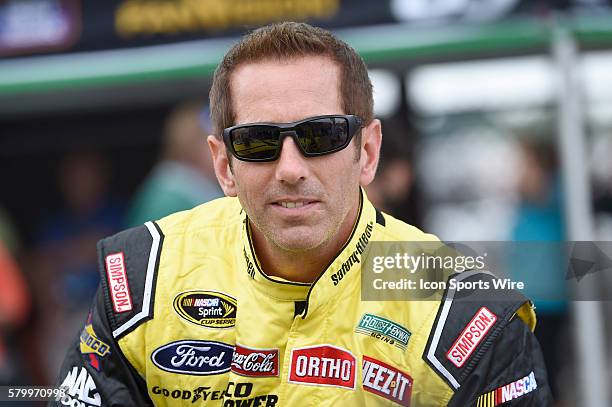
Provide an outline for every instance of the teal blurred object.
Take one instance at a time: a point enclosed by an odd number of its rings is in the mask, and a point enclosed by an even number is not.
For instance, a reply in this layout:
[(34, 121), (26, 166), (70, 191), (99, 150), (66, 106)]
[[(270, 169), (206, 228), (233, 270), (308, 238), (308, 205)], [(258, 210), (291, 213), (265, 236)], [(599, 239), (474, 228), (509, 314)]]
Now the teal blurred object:
[(177, 162), (166, 161), (158, 164), (141, 187), (136, 196), (129, 210), (126, 225), (130, 227), (142, 224), (147, 221), (159, 219), (172, 213), (193, 208), (198, 205), (223, 196), (218, 185), (187, 165)]
[[(568, 293), (565, 279), (567, 266), (564, 262), (563, 244), (539, 244), (534, 252), (513, 257), (511, 267), (512, 276), (519, 281), (526, 281), (526, 286), (523, 294), (534, 300), (538, 314), (566, 312)], [(512, 240), (519, 241), (560, 242), (565, 240), (565, 233), (561, 200), (561, 189), (558, 181), (554, 181), (547, 198), (541, 202), (523, 200), (518, 208), (516, 222), (512, 232)]]

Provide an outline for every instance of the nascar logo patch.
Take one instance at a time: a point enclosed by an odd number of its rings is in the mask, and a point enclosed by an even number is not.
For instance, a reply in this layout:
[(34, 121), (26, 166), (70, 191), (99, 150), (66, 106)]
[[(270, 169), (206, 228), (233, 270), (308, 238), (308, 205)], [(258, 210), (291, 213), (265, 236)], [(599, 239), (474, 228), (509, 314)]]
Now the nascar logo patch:
[(235, 326), (237, 307), (237, 301), (232, 297), (224, 293), (212, 291), (195, 290), (180, 293), (174, 298), (173, 307), (177, 314), (185, 320), (193, 324), (209, 328), (230, 328)]
[(477, 400), (477, 407), (494, 407), (519, 398), (537, 389), (537, 384), (533, 370), (528, 375), (508, 384), (500, 387), (492, 391), (479, 396)]

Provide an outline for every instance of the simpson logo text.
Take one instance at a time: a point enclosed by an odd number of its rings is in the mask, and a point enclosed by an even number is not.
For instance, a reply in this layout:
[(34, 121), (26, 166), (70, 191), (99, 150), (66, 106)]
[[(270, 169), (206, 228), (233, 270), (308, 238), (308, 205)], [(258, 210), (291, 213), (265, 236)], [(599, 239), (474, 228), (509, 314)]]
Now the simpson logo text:
[(462, 367), (473, 352), (486, 335), (487, 333), (495, 323), (498, 318), (488, 309), (482, 306), (465, 328), (446, 354), (447, 358), (458, 368)]
[(125, 266), (123, 252), (118, 252), (120, 253), (111, 254), (105, 257), (107, 277), (114, 309), (118, 313), (131, 311), (133, 307)]

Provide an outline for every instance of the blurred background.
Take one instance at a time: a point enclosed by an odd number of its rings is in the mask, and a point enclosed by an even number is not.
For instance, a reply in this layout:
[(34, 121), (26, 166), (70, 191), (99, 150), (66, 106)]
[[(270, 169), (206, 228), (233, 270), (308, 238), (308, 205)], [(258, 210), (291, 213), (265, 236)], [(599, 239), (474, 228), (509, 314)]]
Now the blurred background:
[[(516, 241), (612, 240), (612, 2), (600, 0), (158, 0), (109, 0), (102, 2), (71, 0), (0, 0), (0, 384), (52, 384), (66, 348), (82, 326), (97, 282), (95, 243), (101, 237), (220, 196), (204, 140), (210, 126), (206, 104), (212, 73), (227, 48), (249, 29), (276, 20), (304, 21), (330, 29), (361, 53), (371, 69), (377, 116), (383, 120), (384, 145), (377, 180), (366, 190), (376, 206), (445, 240)], [(611, 308), (608, 302), (562, 301), (546, 305), (538, 302), (538, 335), (545, 353), (557, 406), (610, 406)], [(552, 266), (529, 277), (563, 293), (566, 270)], [(610, 278), (600, 273), (586, 278), (591, 287), (611, 291)]]

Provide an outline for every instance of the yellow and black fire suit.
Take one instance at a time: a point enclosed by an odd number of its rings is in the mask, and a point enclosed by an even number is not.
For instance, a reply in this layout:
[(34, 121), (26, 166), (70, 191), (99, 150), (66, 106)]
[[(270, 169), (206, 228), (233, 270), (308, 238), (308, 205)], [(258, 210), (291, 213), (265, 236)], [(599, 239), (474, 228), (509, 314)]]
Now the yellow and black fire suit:
[[(67, 391), (63, 398), (51, 404), (94, 406), (190, 405), (267, 407), (284, 406), (493, 406), (498, 405), (549, 406), (550, 394), (539, 346), (533, 335), (536, 317), (528, 300), (516, 293), (490, 301), (458, 302), (448, 295), (439, 301), (361, 301), (360, 262), (364, 247), (375, 241), (433, 241), (437, 239), (374, 209), (363, 193), (358, 218), (349, 240), (313, 284), (296, 283), (267, 276), (261, 269), (251, 242), (248, 219), (236, 198), (223, 198), (117, 234), (101, 241), (98, 246), (101, 283), (89, 317), (64, 362), (58, 382)], [(464, 273), (467, 279), (487, 279), (489, 274)]]

